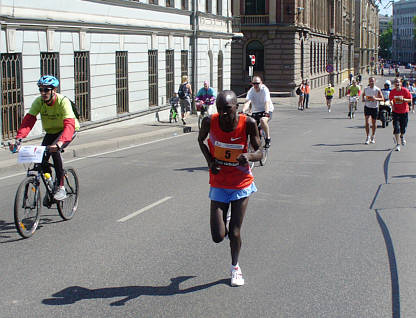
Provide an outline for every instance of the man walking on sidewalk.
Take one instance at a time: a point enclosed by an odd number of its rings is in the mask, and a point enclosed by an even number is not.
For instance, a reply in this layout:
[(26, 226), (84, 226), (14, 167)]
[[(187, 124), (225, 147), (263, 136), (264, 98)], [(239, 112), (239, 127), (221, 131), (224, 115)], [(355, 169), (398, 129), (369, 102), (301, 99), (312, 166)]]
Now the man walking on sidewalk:
[[(375, 84), (375, 78), (370, 76), (369, 81), (369, 85), (363, 90), (362, 100), (365, 104), (364, 110), (365, 118), (365, 125), (366, 139), (365, 143), (367, 146), (370, 142), (375, 143), (376, 122), (378, 115), (378, 107), (379, 101), (384, 101), (383, 96), (380, 89)], [(369, 133), (370, 119), (371, 117), (372, 129), (372, 134), (370, 139)]]

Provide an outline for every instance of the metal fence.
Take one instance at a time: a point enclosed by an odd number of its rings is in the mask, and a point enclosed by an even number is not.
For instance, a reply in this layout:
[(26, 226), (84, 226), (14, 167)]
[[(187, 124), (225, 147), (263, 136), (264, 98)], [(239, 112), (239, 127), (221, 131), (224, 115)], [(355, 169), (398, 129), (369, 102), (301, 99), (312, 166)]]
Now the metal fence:
[(128, 51), (117, 51), (116, 54), (116, 92), (117, 114), (124, 113), (129, 111), (128, 78)]
[(148, 77), (149, 83), (149, 106), (157, 106), (158, 102), (158, 51), (156, 50), (149, 50), (148, 53), (148, 73), (149, 79)]
[(2, 87), (2, 103), (1, 107), (2, 119), (2, 136), (3, 140), (11, 139), (16, 136), (18, 128), (23, 118), (24, 112), (23, 97), (22, 64), (22, 55), (19, 53), (10, 53), (8, 54), (1, 54)]
[[(40, 55), (40, 70), (41, 76), (46, 75), (51, 75), (55, 77), (59, 80), (60, 80), (60, 76), (59, 57), (59, 53), (53, 52), (41, 52)], [(56, 92), (60, 92), (60, 86), (59, 85)]]
[(91, 120), (91, 115), (90, 92), (90, 71), (89, 52), (82, 51), (84, 52), (74, 52), (74, 73), (75, 95), (75, 102), (78, 106), (80, 110), (80, 121), (86, 121)]
[(166, 50), (166, 98), (168, 102), (173, 95), (175, 89), (174, 86), (174, 50)]

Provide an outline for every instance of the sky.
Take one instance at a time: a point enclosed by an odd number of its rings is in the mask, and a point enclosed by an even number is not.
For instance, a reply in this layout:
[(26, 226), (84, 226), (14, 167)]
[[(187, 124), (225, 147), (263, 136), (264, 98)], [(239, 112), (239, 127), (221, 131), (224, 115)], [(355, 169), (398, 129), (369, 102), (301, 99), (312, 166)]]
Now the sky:
[[(380, 14), (384, 15), (388, 14), (387, 15), (391, 16), (392, 14), (392, 5), (390, 0), (377, 0), (376, 2), (378, 5), (380, 10)], [(384, 7), (387, 6), (388, 4), (388, 8), (385, 9)], [(381, 1), (381, 5), (380, 3)]]

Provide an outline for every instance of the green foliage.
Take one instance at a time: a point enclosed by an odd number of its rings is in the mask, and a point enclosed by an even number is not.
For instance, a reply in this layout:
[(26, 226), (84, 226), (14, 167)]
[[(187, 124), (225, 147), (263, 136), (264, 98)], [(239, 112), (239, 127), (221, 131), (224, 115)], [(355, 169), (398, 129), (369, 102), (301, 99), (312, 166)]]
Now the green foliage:
[(380, 35), (379, 44), (379, 56), (382, 58), (387, 59), (391, 59), (392, 55), (391, 51), (392, 45), (392, 22), (389, 22), (388, 28)]
[(414, 27), (413, 32), (414, 38), (416, 41), (416, 16), (414, 16), (412, 22), (413, 20)]

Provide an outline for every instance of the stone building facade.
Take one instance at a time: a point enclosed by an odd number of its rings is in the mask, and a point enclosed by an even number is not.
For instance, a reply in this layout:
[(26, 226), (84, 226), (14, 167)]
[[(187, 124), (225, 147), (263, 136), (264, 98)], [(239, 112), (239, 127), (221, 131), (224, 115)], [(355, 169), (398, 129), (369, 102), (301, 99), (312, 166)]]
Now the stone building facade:
[[(357, 0), (233, 0), (232, 6), (233, 16), (239, 23), (240, 29), (245, 37), (240, 41), (234, 41), (232, 45), (232, 78), (231, 87), (240, 94), (245, 92), (249, 86), (250, 80), (248, 73), (249, 60), (248, 56), (254, 54), (256, 58), (254, 73), (260, 75), (272, 92), (293, 92), (303, 79), (309, 79), (313, 88), (325, 85), (329, 82), (337, 84), (347, 79), (350, 72), (356, 73), (354, 62), (355, 29), (361, 25), (356, 17)], [(359, 0), (363, 2), (372, 3), (372, 0)], [(358, 70), (363, 66), (358, 65)]]
[[(60, 92), (75, 101), (81, 109), (82, 126), (148, 114), (149, 120), (154, 120), (156, 112), (168, 112), (167, 104), (174, 91), (178, 90), (182, 75), (188, 75), (194, 90), (203, 86), (204, 80), (210, 80), (215, 90), (230, 89), (231, 73), (231, 51), (232, 31), (231, 0), (65, 0), (48, 2), (37, 0), (2, 0), (0, 8), (0, 30), (1, 86), (1, 140), (7, 140), (14, 136), (24, 114), (28, 111), (32, 102), (39, 94), (36, 84), (41, 75), (52, 74), (60, 79)], [(32, 138), (43, 134), (39, 121), (31, 133)]]
[(413, 19), (416, 15), (416, 0), (402, 0), (398, 2), (394, 2), (393, 7), (393, 32), (392, 55), (393, 60), (398, 62), (416, 64), (416, 41), (413, 32), (415, 26), (413, 23)]

